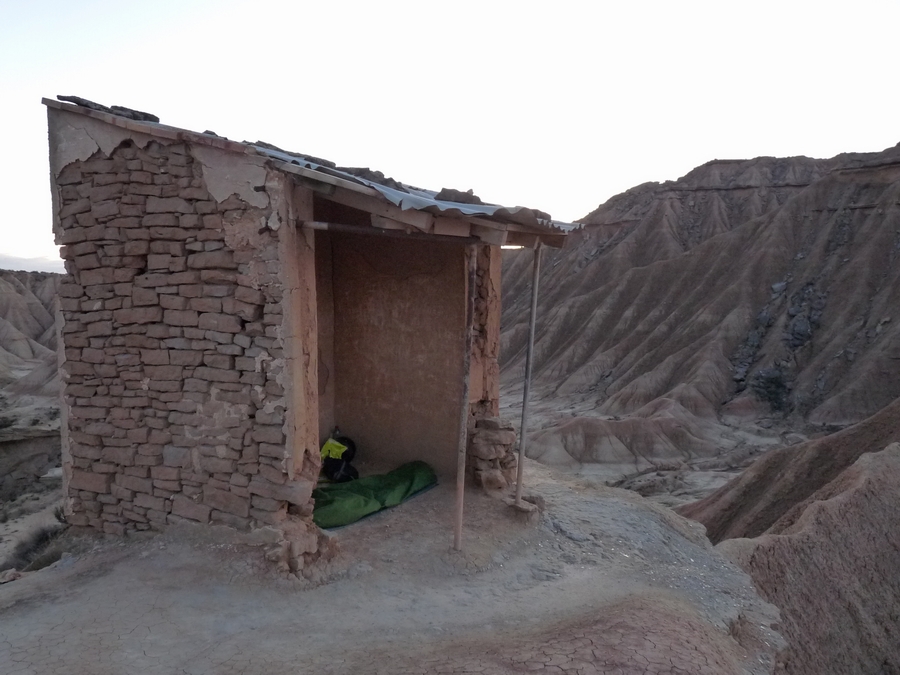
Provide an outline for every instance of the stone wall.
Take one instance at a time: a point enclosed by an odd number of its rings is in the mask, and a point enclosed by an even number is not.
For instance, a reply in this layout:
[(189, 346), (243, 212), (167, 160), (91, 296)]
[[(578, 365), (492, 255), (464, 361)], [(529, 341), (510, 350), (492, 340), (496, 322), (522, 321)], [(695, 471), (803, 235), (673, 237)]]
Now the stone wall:
[[(61, 288), (61, 374), (63, 386), (63, 460), (69, 522), (119, 534), (132, 529), (158, 528), (178, 518), (247, 528), (256, 523), (277, 524), (286, 518), (289, 504), (302, 521), (311, 517), (310, 493), (318, 472), (318, 448), (292, 453), (286, 443), (288, 398), (283, 337), (285, 283), (279, 258), (279, 238), (288, 226), (290, 203), (288, 180), (264, 168), (259, 160), (185, 142), (163, 142), (136, 134), (121, 140), (122, 131), (93, 120), (51, 111), (50, 130), (57, 240), (69, 274)], [(240, 173), (254, 176), (255, 184), (231, 189), (228, 181)], [(79, 137), (72, 125), (95, 126)], [(297, 555), (315, 553), (315, 536), (308, 548)]]

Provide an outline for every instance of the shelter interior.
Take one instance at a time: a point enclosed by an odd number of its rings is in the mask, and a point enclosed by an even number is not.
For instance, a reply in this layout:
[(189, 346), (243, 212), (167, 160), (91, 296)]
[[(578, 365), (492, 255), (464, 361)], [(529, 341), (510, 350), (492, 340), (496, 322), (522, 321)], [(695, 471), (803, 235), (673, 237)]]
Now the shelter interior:
[[(395, 465), (416, 459), (427, 460), (439, 474), (450, 475), (455, 470), (459, 402), (463, 393), (464, 364), (460, 356), (465, 342), (467, 282), (464, 244), (424, 238), (391, 238), (342, 232), (316, 231), (314, 235), (318, 357), (319, 443), (323, 443), (336, 425), (357, 444), (360, 460)], [(315, 220), (369, 226), (371, 215), (318, 198), (314, 207)]]

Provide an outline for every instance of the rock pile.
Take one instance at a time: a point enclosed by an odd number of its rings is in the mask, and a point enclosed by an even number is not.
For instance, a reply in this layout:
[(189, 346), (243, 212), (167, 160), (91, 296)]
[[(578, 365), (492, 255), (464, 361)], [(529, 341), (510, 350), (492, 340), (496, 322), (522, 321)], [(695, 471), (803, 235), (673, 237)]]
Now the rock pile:
[(515, 482), (517, 466), (517, 457), (515, 453), (516, 433), (510, 422), (497, 417), (489, 417), (476, 420), (474, 428), (469, 430), (468, 445), (468, 463), (477, 485), (488, 490), (499, 490), (507, 487)]

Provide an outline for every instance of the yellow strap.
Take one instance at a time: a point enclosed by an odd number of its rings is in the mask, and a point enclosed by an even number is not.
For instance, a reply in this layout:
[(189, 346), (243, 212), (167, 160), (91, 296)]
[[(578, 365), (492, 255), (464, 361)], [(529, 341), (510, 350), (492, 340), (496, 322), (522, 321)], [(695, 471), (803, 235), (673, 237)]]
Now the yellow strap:
[(322, 458), (328, 458), (341, 459), (342, 455), (349, 448), (333, 439), (329, 438), (323, 445), (321, 451)]

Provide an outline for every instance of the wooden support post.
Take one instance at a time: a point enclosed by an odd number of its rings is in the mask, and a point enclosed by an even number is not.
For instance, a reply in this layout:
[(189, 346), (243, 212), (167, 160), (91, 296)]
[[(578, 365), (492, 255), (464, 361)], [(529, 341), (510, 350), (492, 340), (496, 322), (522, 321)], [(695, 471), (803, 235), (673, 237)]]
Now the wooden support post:
[(528, 341), (527, 346), (522, 411), (519, 438), (519, 448), (516, 484), (515, 505), (521, 508), (522, 500), (524, 464), (527, 433), (529, 395), (532, 372), (534, 343), (540, 270), (542, 247), (539, 240), (533, 252), (533, 266), (532, 289)]
[(466, 321), (464, 345), (463, 374), (463, 388), (460, 407), (460, 419), (458, 444), (456, 512), (453, 549), (460, 552), (462, 546), (462, 537), (464, 502), (469, 408), (471, 355), (473, 342), (473, 331), (477, 276), (477, 250), (475, 245), (466, 245), (467, 278), (467, 290)]

